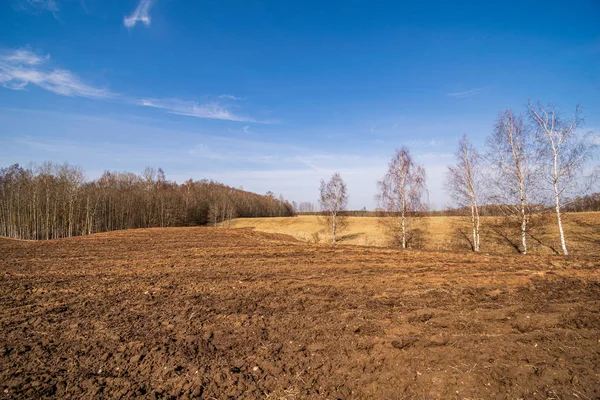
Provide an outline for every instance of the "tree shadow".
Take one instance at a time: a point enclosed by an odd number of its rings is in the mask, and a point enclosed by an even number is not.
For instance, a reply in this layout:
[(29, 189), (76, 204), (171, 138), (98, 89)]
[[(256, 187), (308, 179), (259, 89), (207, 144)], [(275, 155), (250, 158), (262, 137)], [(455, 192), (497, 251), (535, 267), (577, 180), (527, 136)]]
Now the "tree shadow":
[(406, 240), (407, 246), (408, 248), (419, 249), (423, 249), (425, 245), (426, 240), (425, 239), (425, 231), (420, 228), (411, 228), (408, 232)]
[(600, 225), (598, 224), (580, 220), (572, 220), (570, 224), (575, 225), (586, 230), (585, 234), (580, 232), (577, 235), (578, 239), (582, 239), (584, 241), (598, 245), (600, 245)]
[(357, 239), (364, 235), (364, 232), (360, 232), (358, 233), (350, 234), (339, 236), (338, 241), (343, 241)]
[(511, 246), (517, 253), (521, 254), (522, 252), (518, 242), (516, 242), (500, 229), (496, 227), (491, 226), (490, 228), (492, 232), (499, 236), (502, 240), (501, 241), (505, 242)]
[(527, 235), (537, 242), (539, 244), (544, 247), (546, 247), (550, 249), (555, 255), (560, 255), (560, 252), (556, 250), (553, 246), (543, 243), (538, 237), (534, 236), (531, 232), (527, 232)]
[(475, 250), (473, 241), (471, 240), (470, 236), (461, 229), (459, 228), (458, 227), (455, 231), (455, 233), (458, 233), (458, 236), (465, 240), (468, 244), (470, 249), (473, 251)]

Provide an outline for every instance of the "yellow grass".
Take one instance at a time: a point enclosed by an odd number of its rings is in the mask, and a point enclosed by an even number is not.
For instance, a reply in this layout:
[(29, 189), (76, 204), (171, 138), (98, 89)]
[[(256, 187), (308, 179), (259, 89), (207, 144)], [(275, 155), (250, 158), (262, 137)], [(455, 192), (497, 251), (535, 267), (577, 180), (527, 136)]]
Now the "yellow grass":
[[(419, 220), (420, 239), (411, 245), (419, 249), (442, 251), (470, 251), (469, 241), (471, 233), (469, 219), (464, 217), (427, 217)], [(269, 218), (240, 218), (232, 222), (232, 228), (256, 230), (265, 232), (287, 234), (304, 241), (313, 241), (318, 237), (319, 242), (329, 241), (330, 237), (319, 221), (318, 216), (299, 216), (295, 217)], [(569, 251), (574, 254), (600, 254), (600, 213), (573, 213), (564, 215), (564, 225)], [(517, 253), (516, 245), (520, 247), (520, 227), (518, 222), (496, 217), (483, 217), (482, 224), (481, 251), (485, 252), (504, 253)], [(391, 246), (392, 243), (376, 217), (349, 217), (348, 229), (341, 233), (339, 242), (345, 244), (377, 246)], [(527, 238), (529, 254), (552, 254), (561, 251), (556, 222), (552, 214), (533, 218), (531, 231)]]

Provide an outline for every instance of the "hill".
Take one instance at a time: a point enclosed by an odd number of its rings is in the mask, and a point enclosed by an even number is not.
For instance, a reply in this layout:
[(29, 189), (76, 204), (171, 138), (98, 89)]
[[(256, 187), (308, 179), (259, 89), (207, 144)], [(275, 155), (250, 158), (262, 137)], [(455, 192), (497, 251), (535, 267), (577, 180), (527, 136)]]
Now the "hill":
[[(413, 241), (410, 246), (415, 249), (437, 251), (447, 251), (466, 252), (470, 251), (470, 241), (469, 220), (465, 217), (452, 216), (420, 217)], [(327, 233), (319, 223), (318, 217), (313, 215), (303, 215), (289, 218), (267, 218), (235, 219), (230, 226), (237, 228), (292, 235), (300, 240), (325, 242), (329, 240)], [(600, 213), (567, 213), (564, 217), (566, 236), (572, 251), (582, 254), (600, 254)], [(520, 239), (519, 226), (502, 217), (482, 217), (482, 252), (507, 253), (516, 253)], [(348, 230), (341, 234), (340, 243), (351, 244), (377, 246), (395, 246), (381, 229), (378, 217), (348, 217), (349, 224)], [(560, 248), (554, 216), (550, 214), (536, 216), (532, 221), (528, 241), (529, 251), (533, 254), (555, 254)]]

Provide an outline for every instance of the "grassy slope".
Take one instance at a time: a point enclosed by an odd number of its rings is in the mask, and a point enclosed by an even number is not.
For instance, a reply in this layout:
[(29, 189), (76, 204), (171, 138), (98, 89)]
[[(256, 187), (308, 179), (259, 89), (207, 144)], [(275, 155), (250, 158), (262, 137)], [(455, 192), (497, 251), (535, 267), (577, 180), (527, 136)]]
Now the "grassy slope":
[[(420, 221), (421, 240), (413, 246), (426, 250), (457, 251), (467, 251), (471, 248), (466, 237), (470, 237), (469, 220), (464, 217), (428, 217)], [(275, 233), (289, 234), (301, 240), (313, 241), (317, 232), (321, 243), (328, 240), (327, 233), (320, 224), (317, 216), (296, 216), (298, 217), (238, 219), (233, 221), (232, 227)], [(565, 228), (568, 246), (571, 253), (600, 254), (600, 213), (574, 213), (565, 215)], [(482, 240), (482, 252), (517, 253), (515, 245), (520, 245), (520, 237), (519, 224), (492, 217), (484, 217), (482, 223), (483, 227)], [(341, 242), (347, 244), (382, 246), (392, 245), (375, 217), (350, 217), (348, 229), (342, 233)], [(533, 221), (533, 227), (528, 238), (529, 253), (550, 254), (561, 250), (555, 220), (551, 214)]]

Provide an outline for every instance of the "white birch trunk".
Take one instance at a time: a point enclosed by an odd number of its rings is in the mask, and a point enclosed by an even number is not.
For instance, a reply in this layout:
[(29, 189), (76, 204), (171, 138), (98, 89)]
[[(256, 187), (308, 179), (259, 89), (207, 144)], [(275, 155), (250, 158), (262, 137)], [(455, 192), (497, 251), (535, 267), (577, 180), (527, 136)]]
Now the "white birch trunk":
[(563, 255), (568, 255), (568, 252), (564, 233), (562, 223), (560, 205), (560, 192), (558, 186), (558, 156), (557, 151), (553, 142), (554, 160), (554, 179), (553, 183), (555, 198), (555, 209), (556, 213), (561, 244)]
[(401, 220), (402, 238), (402, 248), (405, 249), (406, 249), (406, 244), (405, 217), (405, 212), (403, 208), (402, 213)]
[(477, 203), (475, 203), (476, 226), (476, 247), (475, 251), (478, 252), (480, 251), (480, 219), (478, 207)]
[(337, 231), (336, 215), (334, 214), (332, 214), (332, 229), (333, 243), (337, 242), (336, 241), (336, 229)]
[(563, 254), (564, 255), (568, 255), (568, 251), (567, 249), (565, 237), (562, 224), (560, 205), (558, 187), (556, 183), (554, 184), (555, 196), (555, 208), (557, 219), (559, 232), (561, 243)]
[(472, 203), (471, 208), (471, 219), (472, 225), (473, 245), (473, 251), (478, 251), (478, 241), (477, 226), (475, 214), (475, 207)]
[(523, 254), (527, 254), (526, 229), (527, 231), (527, 218), (524, 199), (521, 199), (521, 215), (522, 219), (521, 224), (521, 233), (523, 250)]

